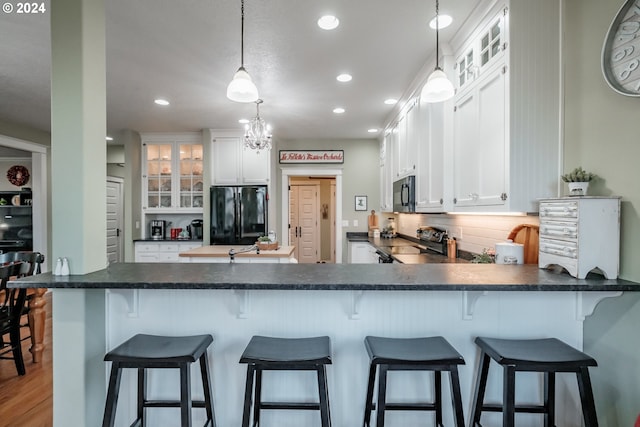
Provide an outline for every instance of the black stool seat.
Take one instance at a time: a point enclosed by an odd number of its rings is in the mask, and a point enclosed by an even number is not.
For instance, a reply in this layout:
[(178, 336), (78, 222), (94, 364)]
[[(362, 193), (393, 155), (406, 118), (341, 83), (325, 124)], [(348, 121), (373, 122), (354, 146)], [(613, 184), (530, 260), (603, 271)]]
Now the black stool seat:
[[(205, 425), (215, 427), (215, 419), (207, 358), (207, 349), (213, 341), (212, 335), (180, 336), (162, 336), (138, 334), (123, 343), (105, 355), (104, 360), (112, 362), (112, 366), (103, 421), (103, 427), (114, 425), (118, 393), (121, 379), (121, 370), (127, 368), (138, 368), (138, 417), (132, 425), (146, 426), (144, 408), (153, 407), (181, 407), (181, 427), (191, 426), (191, 407), (205, 408), (207, 413), (207, 421)], [(180, 369), (180, 400), (147, 400), (146, 395), (146, 368), (175, 368)], [(191, 396), (190, 365), (199, 360), (200, 364), (204, 395), (204, 401), (192, 401)]]
[[(480, 426), (480, 419), (482, 411), (503, 412), (503, 427), (514, 426), (515, 413), (519, 412), (544, 414), (544, 427), (554, 426), (555, 416), (555, 373), (560, 372), (576, 373), (582, 405), (583, 415), (586, 427), (597, 427), (597, 420), (595, 406), (588, 369), (589, 366), (597, 366), (596, 360), (584, 353), (555, 338), (533, 339), (505, 339), (478, 337), (474, 341), (481, 351), (471, 418), (473, 426)], [(544, 373), (544, 402), (540, 405), (515, 405), (515, 373), (519, 371)], [(504, 367), (503, 390), (503, 405), (483, 403), (490, 362), (490, 358)]]
[[(376, 427), (383, 427), (385, 411), (389, 410), (436, 411), (436, 424), (442, 427), (441, 371), (448, 371), (450, 375), (450, 383), (455, 422), (458, 427), (464, 427), (464, 420), (460, 386), (457, 366), (465, 364), (464, 359), (446, 339), (440, 336), (419, 338), (394, 338), (367, 336), (364, 341), (370, 360), (369, 376), (363, 427), (369, 427), (371, 415), (376, 406), (373, 402), (373, 397), (376, 375), (378, 375), (378, 386)], [(387, 371), (434, 371), (434, 402), (418, 403), (390, 403), (386, 401)]]
[[(331, 364), (331, 344), (328, 336), (308, 338), (280, 338), (260, 336), (253, 336), (241, 356), (240, 363), (247, 363), (247, 373), (242, 427), (250, 426), (251, 409), (253, 405), (253, 426), (259, 426), (261, 409), (279, 409), (320, 410), (322, 427), (330, 427), (330, 421), (329, 400), (325, 365)], [(308, 370), (317, 372), (319, 397), (319, 402), (263, 402), (261, 394), (262, 372), (268, 370)]]

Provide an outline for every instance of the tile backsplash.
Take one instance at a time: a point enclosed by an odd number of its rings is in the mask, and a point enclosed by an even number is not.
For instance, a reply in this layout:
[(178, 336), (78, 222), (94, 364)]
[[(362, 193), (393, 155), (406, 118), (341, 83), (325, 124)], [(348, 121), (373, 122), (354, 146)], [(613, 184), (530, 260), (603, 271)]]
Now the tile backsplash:
[(496, 242), (505, 242), (511, 230), (520, 224), (529, 224), (540, 225), (538, 216), (529, 215), (525, 216), (473, 215), (456, 215), (438, 214), (434, 215), (424, 214), (398, 214), (396, 220), (398, 233), (415, 236), (417, 228), (421, 226), (431, 226), (444, 229), (457, 240), (458, 248), (470, 252), (479, 254), (485, 249), (493, 249)]

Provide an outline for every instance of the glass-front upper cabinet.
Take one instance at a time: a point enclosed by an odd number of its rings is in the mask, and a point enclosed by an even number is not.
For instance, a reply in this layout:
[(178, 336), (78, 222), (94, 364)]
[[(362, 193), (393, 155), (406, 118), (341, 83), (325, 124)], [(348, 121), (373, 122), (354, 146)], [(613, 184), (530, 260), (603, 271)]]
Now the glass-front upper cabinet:
[(180, 208), (202, 208), (203, 204), (203, 148), (202, 144), (179, 144), (179, 164), (180, 186), (179, 190), (180, 198)]
[(168, 212), (189, 212), (198, 213), (202, 211), (203, 203), (203, 147), (197, 136), (188, 135), (158, 134), (143, 134), (143, 158), (142, 163), (143, 209), (147, 211)]

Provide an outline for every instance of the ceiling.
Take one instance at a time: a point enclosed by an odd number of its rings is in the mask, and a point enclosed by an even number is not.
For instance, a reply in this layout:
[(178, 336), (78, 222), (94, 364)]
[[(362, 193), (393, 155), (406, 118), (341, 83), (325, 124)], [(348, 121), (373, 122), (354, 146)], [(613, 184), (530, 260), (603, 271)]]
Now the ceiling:
[[(397, 107), (383, 104), (386, 98), (402, 98), (426, 65), (432, 66), (436, 34), (426, 25), (435, 13), (435, 0), (245, 0), (245, 66), (257, 85), (264, 103), (260, 108), (261, 116), (273, 126), (274, 139), (330, 139), (377, 138), (367, 129), (383, 127), (397, 112)], [(240, 0), (106, 0), (106, 29), (107, 133), (115, 136), (124, 129), (146, 132), (168, 132), (197, 131), (204, 128), (228, 129), (241, 127), (237, 119), (255, 116), (255, 105), (234, 103), (226, 98), (226, 87), (240, 64)], [(24, 15), (0, 13), (0, 120), (50, 132), (50, 26), (48, 13)], [(477, 0), (441, 0), (440, 12), (454, 17), (453, 25), (440, 31), (441, 42), (448, 42), (482, 2)], [(337, 15), (341, 25), (333, 31), (320, 30), (315, 22), (324, 14)], [(352, 74), (354, 79), (348, 83), (338, 83), (335, 76), (344, 72)], [(152, 102), (160, 96), (172, 104), (164, 108)], [(337, 115), (331, 111), (336, 107), (345, 107), (345, 114)], [(51, 0), (43, 0), (48, 11)]]

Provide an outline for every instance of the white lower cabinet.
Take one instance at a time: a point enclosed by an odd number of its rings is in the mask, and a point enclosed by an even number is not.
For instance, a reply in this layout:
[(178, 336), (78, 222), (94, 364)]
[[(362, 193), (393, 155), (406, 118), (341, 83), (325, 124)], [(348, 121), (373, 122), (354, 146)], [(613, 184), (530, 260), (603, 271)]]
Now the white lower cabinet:
[(135, 242), (135, 262), (155, 263), (170, 262), (183, 262), (185, 261), (178, 256), (179, 253), (202, 246), (202, 242), (181, 241), (169, 242), (156, 242), (142, 241), (140, 242)]
[(598, 268), (608, 280), (617, 278), (619, 268), (620, 198), (596, 197), (545, 199), (540, 201), (539, 214), (540, 221), (539, 230), (539, 268), (545, 268), (551, 265), (563, 266), (572, 276), (582, 279), (593, 269)]
[(378, 263), (379, 256), (377, 255), (376, 250), (372, 245), (366, 242), (349, 242), (348, 247), (348, 263), (362, 263), (366, 264), (371, 263)]

